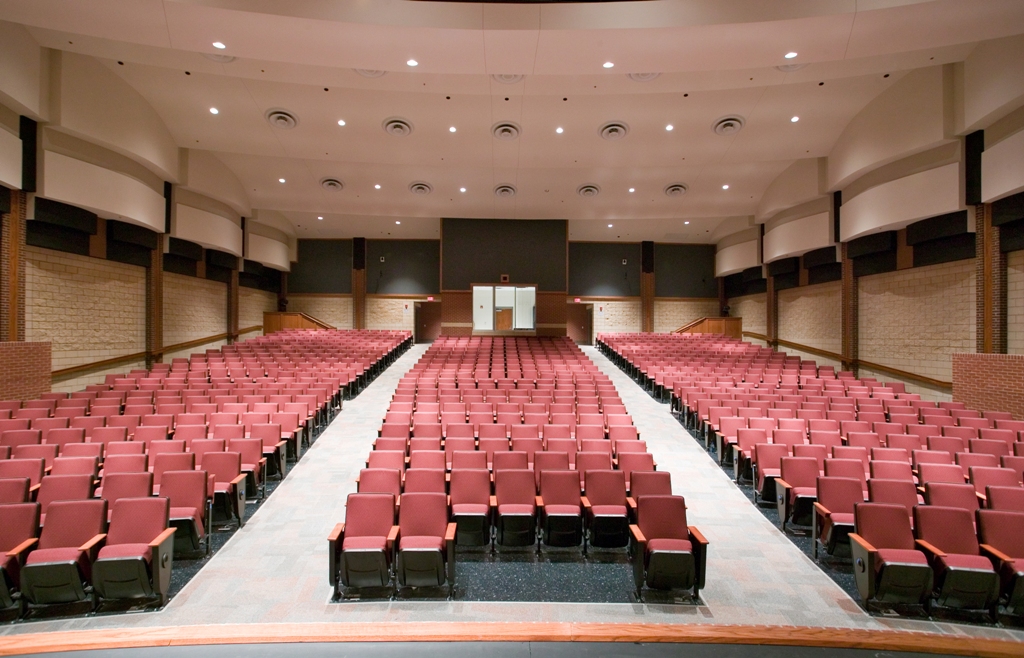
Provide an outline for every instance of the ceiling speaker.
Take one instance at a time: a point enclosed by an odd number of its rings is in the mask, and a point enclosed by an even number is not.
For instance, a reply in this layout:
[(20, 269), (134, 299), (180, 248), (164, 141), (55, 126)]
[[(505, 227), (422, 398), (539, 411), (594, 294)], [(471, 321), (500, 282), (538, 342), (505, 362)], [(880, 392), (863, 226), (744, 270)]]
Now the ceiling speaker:
[(736, 115), (719, 118), (713, 125), (713, 131), (717, 134), (725, 136), (731, 135), (740, 131), (745, 126), (745, 121), (743, 117)]
[(413, 193), (419, 195), (426, 195), (432, 193), (432, 186), (425, 182), (414, 182), (409, 185), (409, 191)]
[(599, 186), (590, 184), (580, 186), (577, 190), (577, 194), (582, 197), (587, 198), (592, 198), (597, 196), (600, 192)]
[(670, 197), (680, 197), (686, 194), (688, 190), (688, 188), (685, 184), (681, 183), (671, 184), (665, 188), (665, 194)]
[(291, 129), (296, 127), (298, 123), (298, 118), (292, 113), (284, 109), (278, 108), (272, 108), (265, 113), (265, 118), (273, 127), (281, 129)]
[(509, 184), (502, 184), (495, 187), (494, 192), (495, 196), (502, 198), (510, 198), (515, 196), (517, 192), (516, 186)]
[(343, 182), (335, 178), (325, 178), (320, 181), (321, 187), (328, 191), (337, 192), (343, 190), (344, 186)]
[(495, 138), (504, 141), (513, 141), (519, 137), (521, 131), (520, 126), (512, 122), (501, 122), (492, 126), (492, 133)]
[(629, 131), (628, 125), (623, 122), (610, 122), (605, 124), (599, 129), (599, 133), (602, 138), (608, 140), (617, 140), (626, 136)]
[(395, 117), (387, 119), (382, 124), (385, 131), (389, 134), (396, 136), (409, 136), (413, 131), (413, 127), (411, 123), (404, 119)]

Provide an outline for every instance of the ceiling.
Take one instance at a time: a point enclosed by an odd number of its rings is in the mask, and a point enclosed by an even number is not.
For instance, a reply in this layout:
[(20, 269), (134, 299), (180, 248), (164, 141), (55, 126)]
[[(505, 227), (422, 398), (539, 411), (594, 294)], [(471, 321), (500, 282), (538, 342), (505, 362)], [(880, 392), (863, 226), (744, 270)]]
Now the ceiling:
[[(138, 91), (162, 117), (179, 146), (212, 151), (240, 178), (254, 208), (282, 211), (301, 237), (438, 237), (439, 217), (566, 218), (574, 240), (708, 242), (725, 219), (751, 215), (770, 182), (796, 159), (826, 156), (855, 113), (911, 69), (964, 60), (978, 41), (1024, 33), (1024, 3), (1017, 0), (772, 0), (653, 0), (649, 2), (493, 5), (385, 0), (91, 0), (0, 0), (0, 19), (24, 23), (41, 45), (95, 56)], [(743, 116), (745, 127), (733, 135), (716, 135), (712, 125), (724, 116)], [(299, 119), (293, 129), (271, 127), (264, 114), (279, 107)], [(599, 128), (612, 120), (627, 124), (628, 135), (612, 142), (601, 138)], [(492, 126), (513, 121), (522, 131), (515, 141), (495, 139)], [(406, 137), (386, 133), (382, 122), (398, 116), (414, 128)], [(345, 189), (330, 192), (319, 185), (324, 177), (342, 180)], [(505, 184), (516, 187), (512, 198), (496, 198), (494, 187)], [(424, 196), (408, 190), (413, 182), (426, 182), (433, 190)], [(667, 196), (664, 189), (673, 183), (687, 186), (684, 196)], [(576, 191), (585, 184), (598, 187), (597, 196), (581, 197)], [(629, 73), (660, 73), (653, 80), (637, 81)], [(354, 69), (384, 71), (381, 77), (365, 77)], [(209, 55), (234, 57), (230, 63), (214, 62)], [(509, 85), (492, 76), (517, 76)]]

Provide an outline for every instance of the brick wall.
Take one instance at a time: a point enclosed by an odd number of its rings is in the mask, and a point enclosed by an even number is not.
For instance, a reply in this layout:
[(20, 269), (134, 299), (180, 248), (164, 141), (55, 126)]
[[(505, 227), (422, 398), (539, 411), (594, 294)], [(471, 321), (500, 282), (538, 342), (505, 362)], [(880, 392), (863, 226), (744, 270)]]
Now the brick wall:
[(0, 342), (0, 362), (3, 366), (0, 370), (0, 400), (34, 399), (51, 390), (51, 363), (50, 344), (45, 342)]
[(291, 293), (288, 296), (288, 311), (305, 313), (339, 329), (351, 329), (353, 325), (353, 301), (350, 295), (343, 296), (323, 295), (307, 295)]
[[(247, 287), (239, 287), (239, 329), (243, 330), (250, 327), (263, 325), (263, 312), (277, 312), (277, 294)], [(262, 331), (244, 334), (241, 338), (245, 338), (262, 335)]]
[[(145, 351), (146, 328), (145, 323), (145, 268), (67, 253), (27, 246), (25, 250), (26, 310), (26, 340), (51, 343), (52, 369), (57, 370)], [(134, 362), (120, 364), (111, 369), (95, 371), (54, 381), (53, 389), (59, 391), (79, 390), (88, 384), (101, 381), (107, 372), (126, 372), (132, 368), (144, 366), (144, 359)]]
[[(10, 194), (11, 212), (0, 216), (0, 277), (2, 281), (0, 288), (0, 340), (13, 341), (26, 340), (26, 320), (24, 304), (12, 307), (11, 300), (12, 285), (8, 277), (11, 270), (12, 252), (16, 252), (17, 270), (24, 273), (26, 239), (25, 194), (17, 190), (12, 190)], [(26, 281), (24, 276), (20, 276), (17, 280), (16, 298), (25, 299)], [(12, 328), (11, 313), (17, 313)]]
[(694, 320), (704, 317), (719, 316), (719, 303), (717, 298), (711, 299), (656, 299), (653, 304), (653, 331), (661, 333), (670, 332)]
[[(951, 355), (956, 352), (969, 352), (975, 349), (975, 262), (971, 259), (858, 278), (859, 316), (859, 358), (868, 361), (948, 382), (952, 377)], [(920, 393), (928, 399), (949, 399), (949, 393), (907, 380), (907, 390)], [(863, 376), (874, 376), (881, 380), (899, 380), (892, 376), (873, 372), (862, 366), (859, 373)]]
[(536, 300), (536, 328), (538, 336), (566, 336), (567, 311), (565, 300), (565, 293), (538, 292)]
[(415, 303), (419, 298), (398, 298), (367, 296), (366, 303), (366, 329), (397, 329), (413, 331), (415, 324)]
[[(221, 282), (165, 272), (163, 283), (164, 305), (164, 324), (163, 345), (169, 346), (227, 333), (227, 285)], [(219, 339), (174, 352), (165, 352), (164, 361), (169, 362), (174, 358), (188, 357), (191, 353), (199, 353), (222, 346), (227, 341)]]
[[(841, 353), (841, 282), (833, 282), (784, 290), (778, 292), (778, 338), (784, 340), (835, 353)], [(788, 347), (779, 348), (789, 354), (814, 361), (820, 365), (840, 366), (839, 361)]]
[[(766, 293), (755, 294), (737, 297), (726, 300), (730, 310), (730, 316), (742, 318), (743, 331), (765, 335), (767, 330), (766, 313)], [(765, 342), (749, 338), (744, 338), (744, 340), (763, 346)]]
[(1007, 254), (1008, 271), (1007, 280), (1007, 352), (1011, 354), (1024, 354), (1024, 250), (1018, 250)]
[(472, 293), (468, 291), (445, 291), (442, 296), (442, 319), (441, 336), (468, 336), (472, 335), (473, 317), (473, 308)]
[(642, 311), (640, 298), (621, 301), (593, 301), (594, 309), (593, 315), (595, 336), (599, 333), (630, 332), (640, 332), (642, 327)]
[(957, 353), (952, 355), (953, 399), (962, 402), (969, 408), (979, 410), (1007, 411), (1011, 413), (1015, 419), (1024, 419), (1024, 355)]

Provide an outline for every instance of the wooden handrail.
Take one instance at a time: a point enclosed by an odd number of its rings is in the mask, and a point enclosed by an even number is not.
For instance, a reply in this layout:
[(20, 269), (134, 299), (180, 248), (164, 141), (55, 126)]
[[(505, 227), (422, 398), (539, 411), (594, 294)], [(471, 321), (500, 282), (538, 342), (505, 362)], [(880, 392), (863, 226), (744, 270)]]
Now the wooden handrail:
[(844, 361), (843, 355), (818, 348), (780, 339), (776, 339), (776, 343), (780, 345), (826, 358), (841, 362)]
[[(282, 329), (289, 328), (306, 328), (327, 329), (332, 330), (337, 328), (319, 319), (302, 312), (293, 311), (293, 312), (286, 311), (284, 312), (264, 312), (264, 321), (263, 326), (265, 333), (273, 333)], [(285, 318), (290, 318), (290, 321), (286, 321)]]
[(860, 367), (865, 367), (872, 370), (876, 370), (899, 377), (912, 380), (917, 381), (931, 387), (941, 389), (947, 391), (952, 391), (953, 386), (952, 382), (943, 381), (883, 365), (858, 359), (855, 363)]
[(326, 329), (336, 329), (336, 327), (316, 318), (305, 313), (300, 312), (299, 315), (305, 319), (317, 325), (321, 328)]
[(742, 334), (742, 317), (705, 316), (694, 320), (686, 324), (671, 332), (675, 334), (690, 333), (705, 333), (720, 334), (736, 338), (740, 338)]
[(672, 331), (671, 333), (683, 333), (692, 328), (698, 325), (708, 319), (707, 317), (701, 317), (690, 322)]
[(116, 357), (57, 370), (51, 372), (51, 379), (56, 379), (92, 370), (110, 367), (133, 361), (143, 360), (150, 354), (147, 352), (140, 352)]

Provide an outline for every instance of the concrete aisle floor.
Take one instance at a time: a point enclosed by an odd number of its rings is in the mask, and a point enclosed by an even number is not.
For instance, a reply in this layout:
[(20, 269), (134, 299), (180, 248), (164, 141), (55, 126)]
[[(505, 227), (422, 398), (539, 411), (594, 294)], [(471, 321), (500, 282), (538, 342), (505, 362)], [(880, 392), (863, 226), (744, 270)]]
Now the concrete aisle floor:
[(344, 517), (345, 496), (355, 490), (355, 478), (371, 446), (397, 383), (427, 348), (419, 344), (405, 354), (346, 407), (268, 501), (162, 612), (14, 624), (0, 627), (0, 634), (61, 630), (240, 623), (276, 623), (289, 624), (336, 622), (470, 621), (750, 624), (873, 629), (899, 628), (973, 636), (1024, 639), (1024, 632), (940, 623), (885, 620), (869, 616), (795, 546), (764, 518), (668, 412), (668, 406), (656, 402), (594, 348), (584, 348), (588, 356), (612, 379), (661, 470), (672, 472), (674, 490), (687, 498), (690, 524), (698, 526), (710, 541), (707, 587), (702, 593), (703, 605), (540, 603), (461, 601), (391, 601), (331, 603), (327, 574), (327, 534)]

